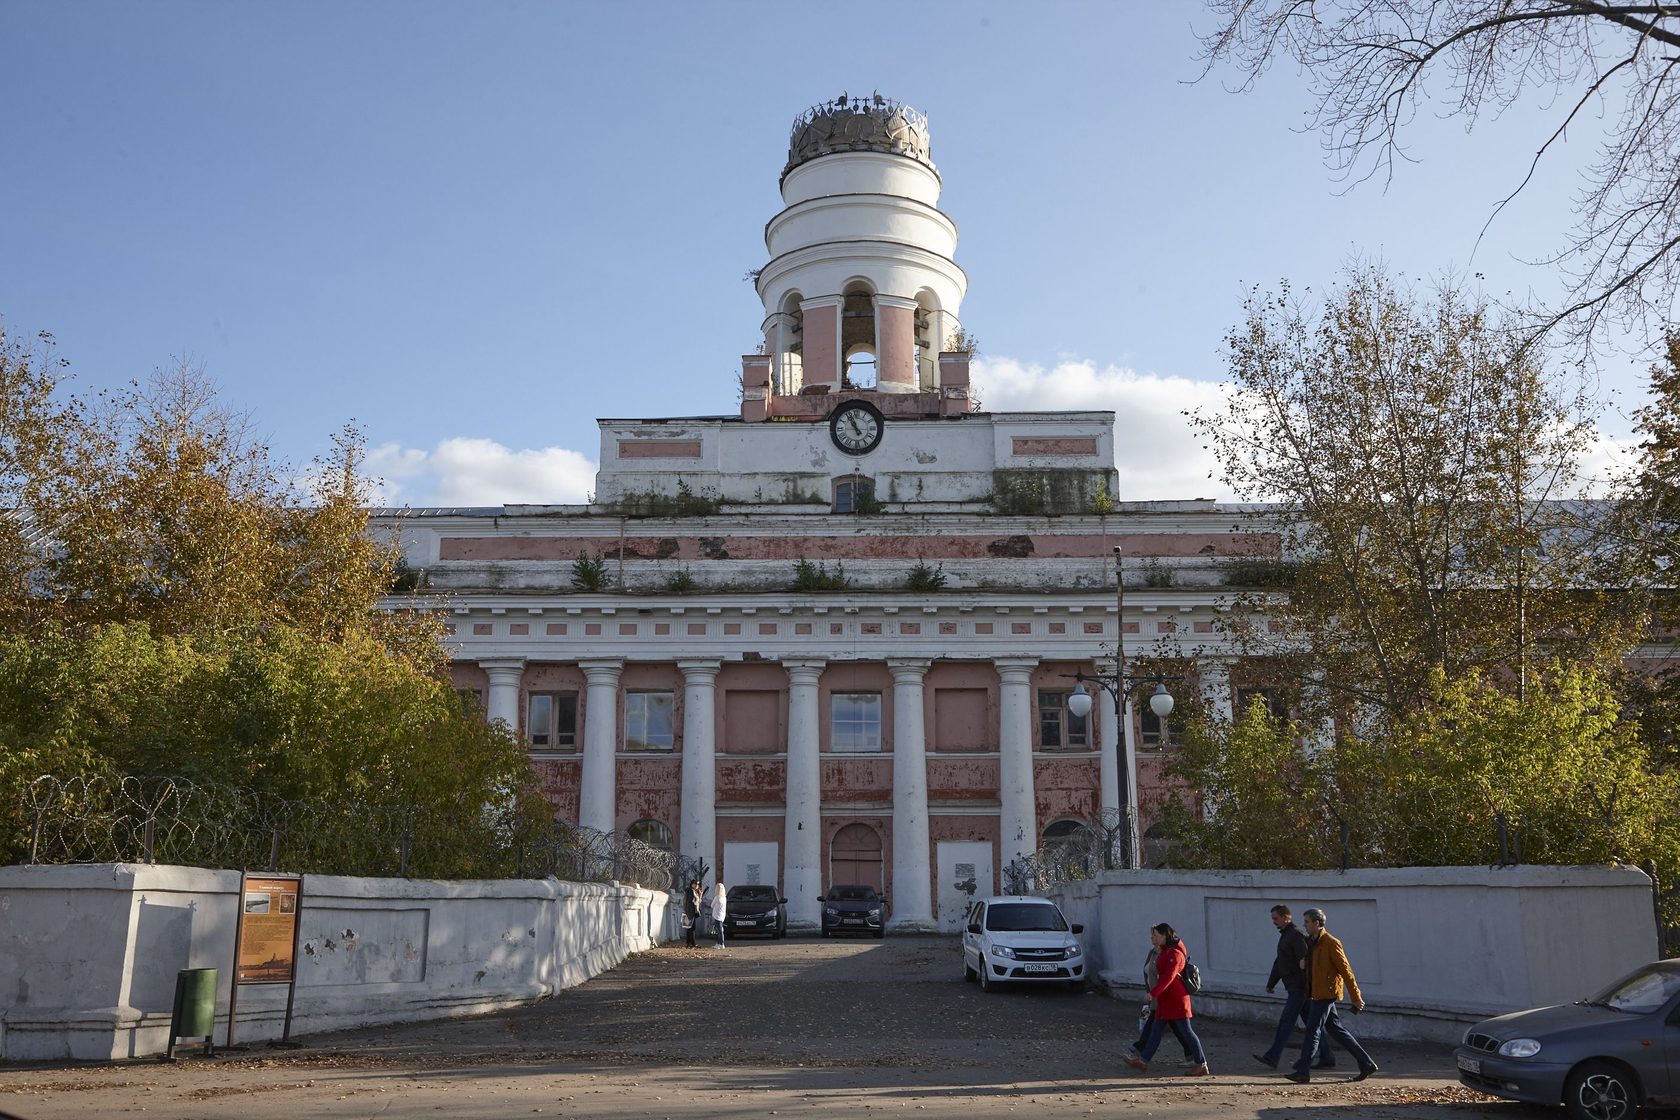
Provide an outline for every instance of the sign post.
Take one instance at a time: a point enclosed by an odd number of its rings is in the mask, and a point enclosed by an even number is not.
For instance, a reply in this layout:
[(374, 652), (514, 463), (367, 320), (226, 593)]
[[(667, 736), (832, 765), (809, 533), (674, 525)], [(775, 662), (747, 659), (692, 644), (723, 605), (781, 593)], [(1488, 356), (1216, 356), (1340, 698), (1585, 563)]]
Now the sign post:
[(252, 875), (242, 872), (236, 931), (235, 963), (230, 1002), (227, 1044), (230, 1048), (234, 1042), (238, 993), (241, 985), (285, 983), (288, 988), (282, 1040), (289, 1039), (295, 995), (296, 967), (301, 931), (302, 876)]

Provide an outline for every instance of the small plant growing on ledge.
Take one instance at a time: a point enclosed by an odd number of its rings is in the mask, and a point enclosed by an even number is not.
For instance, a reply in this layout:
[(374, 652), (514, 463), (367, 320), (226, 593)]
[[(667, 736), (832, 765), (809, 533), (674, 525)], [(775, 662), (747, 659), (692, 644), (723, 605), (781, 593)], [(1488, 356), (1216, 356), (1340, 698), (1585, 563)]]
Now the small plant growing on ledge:
[(851, 579), (845, 575), (842, 561), (837, 563), (835, 569), (831, 574), (822, 563), (813, 563), (803, 558), (795, 562), (793, 590), (802, 592), (847, 590), (851, 585)]
[(1106, 516), (1114, 511), (1115, 503), (1108, 490), (1106, 482), (1099, 484), (1093, 500), (1093, 512), (1101, 516)]
[(943, 571), (942, 563), (936, 567), (930, 567), (923, 561), (918, 561), (907, 577), (906, 588), (914, 592), (928, 592), (942, 589), (946, 584), (946, 577)]
[(686, 566), (668, 576), (665, 582), (665, 591), (678, 594), (692, 592), (698, 587), (698, 583)]
[(601, 555), (585, 551), (572, 562), (571, 584), (575, 589), (583, 591), (600, 591), (606, 584), (607, 578), (605, 561)]

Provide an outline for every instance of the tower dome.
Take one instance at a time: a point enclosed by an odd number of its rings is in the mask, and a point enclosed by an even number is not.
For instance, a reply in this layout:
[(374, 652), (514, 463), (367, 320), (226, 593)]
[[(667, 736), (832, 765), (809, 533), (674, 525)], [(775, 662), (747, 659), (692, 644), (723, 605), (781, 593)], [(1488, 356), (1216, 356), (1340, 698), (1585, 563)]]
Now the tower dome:
[(916, 109), (877, 94), (866, 97), (841, 96), (808, 109), (794, 121), (780, 186), (784, 207), (765, 227), (769, 260), (758, 274), (757, 287), (765, 311), (764, 330), (772, 396), (866, 390), (887, 394), (930, 393), (941, 388), (939, 356), (959, 330), (957, 314), (968, 280), (954, 260), (957, 227), (937, 206), (942, 181), (931, 157), (927, 118)]

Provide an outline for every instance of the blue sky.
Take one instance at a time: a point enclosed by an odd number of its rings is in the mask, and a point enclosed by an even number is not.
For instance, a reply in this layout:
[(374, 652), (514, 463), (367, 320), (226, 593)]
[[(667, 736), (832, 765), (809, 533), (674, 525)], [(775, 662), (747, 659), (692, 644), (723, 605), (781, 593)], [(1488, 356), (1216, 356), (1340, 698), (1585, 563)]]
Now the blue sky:
[[(201, 365), (285, 461), (305, 465), (349, 419), (364, 426), (390, 501), (414, 505), (584, 500), (599, 450), (595, 418), (732, 412), (740, 354), (755, 347), (762, 310), (744, 273), (761, 265), (792, 117), (817, 101), (878, 90), (926, 111), (970, 289), (960, 315), (984, 349), (976, 375), (988, 406), (1114, 408), (1123, 499), (1225, 496), (1176, 412), (1212, 399), (1224, 372), (1222, 342), (1250, 285), (1323, 288), (1350, 258), (1380, 258), (1406, 277), (1481, 272), (1489, 294), (1556, 292), (1548, 271), (1524, 263), (1561, 246), (1592, 137), (1577, 137), (1475, 246), (1493, 204), (1514, 187), (1547, 125), (1537, 112), (1517, 111), (1466, 136), (1461, 123), (1423, 118), (1407, 136), (1413, 159), (1392, 182), (1346, 190), (1325, 167), (1318, 135), (1297, 131), (1311, 103), (1300, 77), (1278, 69), (1249, 93), (1228, 93), (1229, 72), (1198, 83), (1196, 30), (1211, 19), (1197, 4), (919, 2), (915, 3), (125, 3), (10, 0), (1, 10), (0, 315), (15, 334), (51, 331), (79, 389), (119, 384), (184, 358)], [(1609, 367), (1606, 434), (1621, 439), (1644, 390), (1636, 365)]]

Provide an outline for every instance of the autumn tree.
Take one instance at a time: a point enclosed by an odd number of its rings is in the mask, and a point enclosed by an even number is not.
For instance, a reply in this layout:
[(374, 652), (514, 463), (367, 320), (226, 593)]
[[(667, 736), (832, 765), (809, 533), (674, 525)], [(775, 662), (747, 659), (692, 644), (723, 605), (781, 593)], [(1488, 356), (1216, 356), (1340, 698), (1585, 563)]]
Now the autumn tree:
[[(1671, 319), (1680, 272), (1680, 196), (1674, 153), (1680, 149), (1680, 10), (1666, 5), (1577, 0), (1396, 0), (1375, 4), (1354, 0), (1209, 0), (1220, 22), (1202, 41), (1208, 72), (1228, 65), (1244, 76), (1244, 89), (1279, 62), (1296, 64), (1308, 74), (1316, 104), (1309, 123), (1322, 132), (1329, 165), (1348, 180), (1387, 179), (1406, 158), (1407, 130), (1421, 109), (1477, 127), (1522, 101), (1549, 115), (1529, 166), (1511, 169), (1511, 196), (1521, 191), (1543, 159), (1557, 159), (1566, 132), (1605, 122), (1596, 158), (1582, 171), (1577, 207), (1557, 227), (1575, 226), (1561, 247), (1536, 247), (1542, 263), (1567, 277), (1570, 294), (1540, 325), (1565, 325), (1585, 339), (1611, 323), (1643, 329), (1644, 338), (1655, 338)], [(1490, 198), (1494, 215), (1505, 204)]]
[(1377, 267), (1355, 267), (1315, 306), (1289, 290), (1251, 296), (1245, 322), (1229, 334), (1231, 389), (1225, 404), (1190, 417), (1215, 454), (1225, 483), (1244, 499), (1276, 502), (1285, 586), (1254, 590), (1247, 610), (1228, 614), (1246, 653), (1291, 672), (1306, 696), (1340, 713), (1395, 720), (1422, 704), (1432, 673), (1454, 681), (1475, 673), (1507, 672), (1520, 696), (1536, 647), (1596, 664), (1618, 662), (1638, 621), (1636, 603), (1617, 593), (1593, 520), (1594, 506), (1577, 502), (1576, 465), (1591, 433), (1581, 404), (1560, 390), (1484, 302), (1446, 284), (1424, 294), (1403, 289)]

